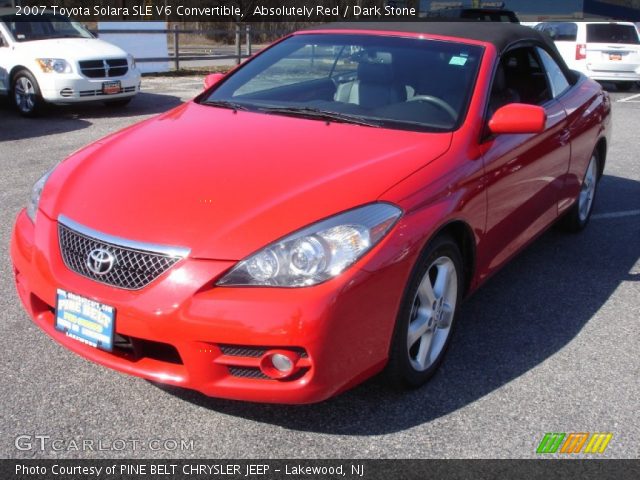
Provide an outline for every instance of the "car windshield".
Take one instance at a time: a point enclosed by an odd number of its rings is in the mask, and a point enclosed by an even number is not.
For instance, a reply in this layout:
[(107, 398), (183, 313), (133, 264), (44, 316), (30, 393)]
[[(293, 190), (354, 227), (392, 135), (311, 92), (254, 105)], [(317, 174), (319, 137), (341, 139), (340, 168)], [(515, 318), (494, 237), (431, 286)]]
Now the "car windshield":
[(21, 42), (54, 38), (92, 38), (92, 36), (82, 25), (63, 16), (50, 14), (36, 15), (22, 15), (18, 16), (13, 14), (0, 17), (7, 27), (16, 41)]
[(627, 25), (615, 24), (587, 24), (587, 42), (600, 43), (634, 44), (638, 44), (640, 43), (637, 30), (633, 25)]
[(373, 126), (421, 131), (452, 131), (463, 121), (475, 80), (483, 49), (477, 46), (454, 42), (425, 39), (353, 34), (299, 34), (284, 40), (249, 62), (235, 73), (221, 82), (211, 93), (201, 98), (200, 103), (226, 108), (242, 108), (270, 114), (280, 114)]

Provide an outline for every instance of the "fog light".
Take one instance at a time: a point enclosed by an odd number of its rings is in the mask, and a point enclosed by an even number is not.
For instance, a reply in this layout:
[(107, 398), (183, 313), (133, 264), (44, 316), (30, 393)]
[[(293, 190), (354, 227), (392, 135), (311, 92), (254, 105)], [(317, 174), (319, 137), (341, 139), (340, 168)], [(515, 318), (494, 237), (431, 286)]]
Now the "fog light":
[(270, 378), (279, 379), (283, 379), (290, 376), (295, 373), (298, 369), (296, 365), (300, 356), (297, 353), (283, 350), (272, 350), (265, 353), (262, 358), (260, 364), (261, 371)]
[(275, 368), (279, 371), (283, 373), (289, 373), (293, 368), (293, 364), (291, 360), (286, 355), (278, 354), (274, 354), (271, 358), (272, 363)]

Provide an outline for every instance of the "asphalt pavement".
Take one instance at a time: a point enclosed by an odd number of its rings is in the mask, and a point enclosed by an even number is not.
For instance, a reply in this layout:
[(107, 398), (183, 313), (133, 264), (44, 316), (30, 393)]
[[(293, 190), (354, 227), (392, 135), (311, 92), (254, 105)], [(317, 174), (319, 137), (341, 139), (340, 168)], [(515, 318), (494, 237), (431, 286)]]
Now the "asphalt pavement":
[[(376, 378), (334, 399), (312, 406), (259, 405), (208, 398), (193, 392), (157, 386), (89, 362), (59, 346), (36, 327), (22, 309), (14, 289), (8, 247), (13, 220), (26, 201), (32, 185), (43, 172), (76, 149), (122, 127), (177, 106), (199, 92), (202, 78), (143, 78), (143, 91), (125, 110), (92, 106), (53, 109), (38, 119), (22, 119), (6, 105), (0, 106), (0, 409), (0, 457), (21, 458), (136, 457), (297, 458), (532, 458), (545, 432), (611, 432), (613, 436), (603, 458), (639, 458), (640, 337), (640, 90), (613, 94), (614, 134), (591, 225), (582, 234), (567, 235), (552, 229), (530, 246), (465, 303), (459, 325), (444, 365), (428, 385), (418, 390), (401, 393), (391, 391)], [(82, 452), (72, 446), (93, 440), (94, 451)]]

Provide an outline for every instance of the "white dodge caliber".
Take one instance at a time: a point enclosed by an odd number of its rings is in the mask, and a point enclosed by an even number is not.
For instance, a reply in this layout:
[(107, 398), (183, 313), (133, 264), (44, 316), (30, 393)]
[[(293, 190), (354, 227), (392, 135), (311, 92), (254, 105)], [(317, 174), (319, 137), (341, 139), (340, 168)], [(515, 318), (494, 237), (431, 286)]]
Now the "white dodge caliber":
[(140, 73), (136, 66), (134, 58), (118, 47), (96, 38), (81, 25), (66, 17), (49, 13), (28, 16), (16, 15), (15, 9), (0, 9), (0, 95), (9, 95), (22, 115), (35, 116), (46, 103), (61, 104), (96, 101), (118, 106), (126, 105), (140, 90)]

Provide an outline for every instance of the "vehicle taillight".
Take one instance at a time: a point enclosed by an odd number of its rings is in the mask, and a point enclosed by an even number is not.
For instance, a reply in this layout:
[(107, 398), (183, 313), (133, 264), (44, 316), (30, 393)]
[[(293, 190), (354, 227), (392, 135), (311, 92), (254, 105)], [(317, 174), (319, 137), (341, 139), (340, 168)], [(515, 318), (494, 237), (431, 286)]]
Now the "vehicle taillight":
[(578, 60), (586, 59), (586, 52), (587, 48), (586, 44), (577, 44), (576, 46), (575, 59)]

